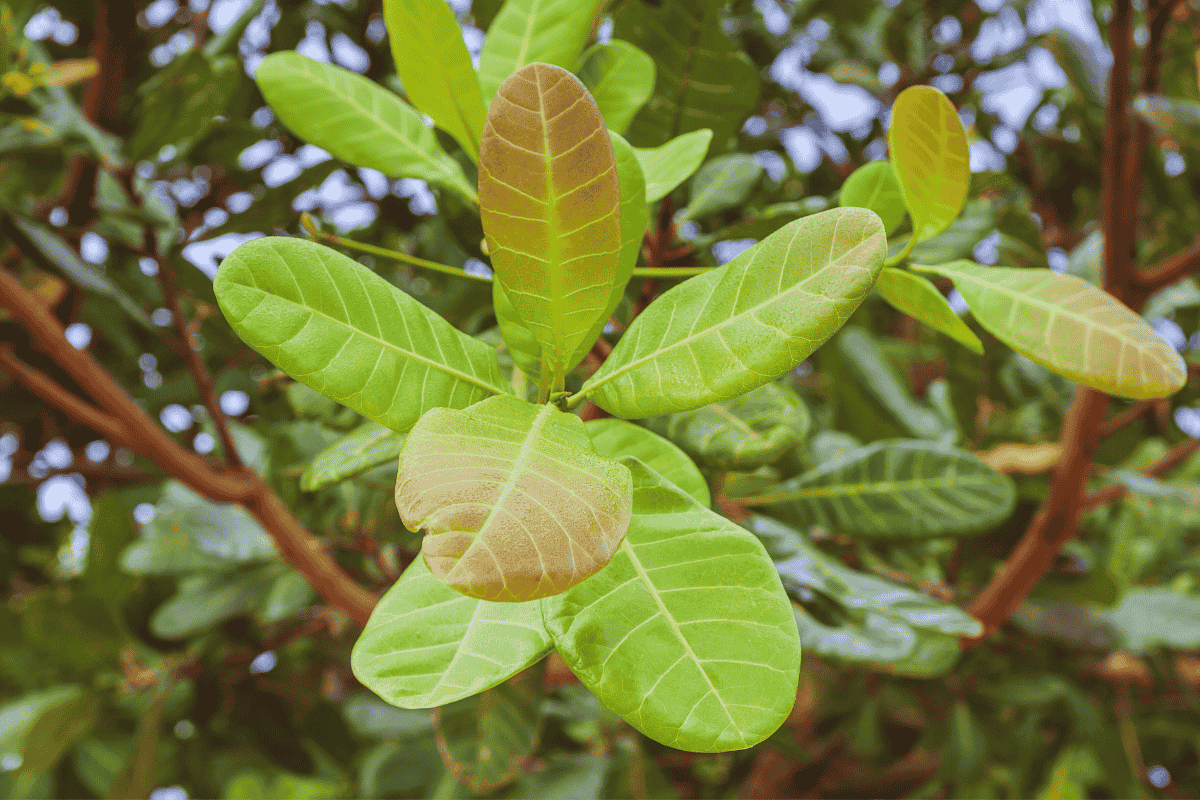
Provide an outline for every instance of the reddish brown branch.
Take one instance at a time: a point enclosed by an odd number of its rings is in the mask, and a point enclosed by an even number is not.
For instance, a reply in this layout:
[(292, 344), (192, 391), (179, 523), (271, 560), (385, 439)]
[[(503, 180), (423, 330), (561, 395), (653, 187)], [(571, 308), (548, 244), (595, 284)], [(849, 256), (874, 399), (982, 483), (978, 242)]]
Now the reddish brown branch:
[(247, 509), (269, 534), (282, 556), (330, 603), (361, 625), (365, 623), (376, 603), (376, 596), (354, 582), (322, 547), (263, 480), (247, 468), (231, 469), (227, 465), (184, 450), (164, 432), (91, 355), (70, 345), (59, 322), (8, 272), (0, 269), (0, 302), (24, 327), (42, 349), (97, 401), (103, 411), (99, 413), (67, 391), (38, 382), (39, 373), (26, 369), (14, 359), (9, 359), (5, 368), (18, 367), (13, 376), (33, 381), (25, 385), (78, 419), (158, 464), (165, 472), (213, 502), (237, 502)]
[(1181, 279), (1200, 271), (1200, 239), (1196, 239), (1188, 248), (1176, 255), (1135, 274), (1138, 295), (1147, 299), (1156, 292), (1173, 284)]
[(0, 367), (48, 405), (58, 408), (71, 418), (91, 428), (116, 444), (128, 447), (128, 434), (122, 423), (66, 389), (45, 373), (24, 363), (14, 354), (9, 346), (0, 346)]
[[(1150, 477), (1159, 477), (1185, 462), (1200, 450), (1200, 440), (1189, 440), (1171, 449), (1159, 459), (1143, 470), (1140, 474)], [(1115, 483), (1102, 490), (1086, 495), (1081, 504), (1081, 510), (1089, 510), (1121, 499), (1128, 494), (1128, 488), (1121, 484)]]
[(1150, 410), (1154, 409), (1158, 401), (1154, 400), (1144, 400), (1136, 403), (1105, 421), (1098, 432), (1099, 438), (1106, 438), (1123, 429)]

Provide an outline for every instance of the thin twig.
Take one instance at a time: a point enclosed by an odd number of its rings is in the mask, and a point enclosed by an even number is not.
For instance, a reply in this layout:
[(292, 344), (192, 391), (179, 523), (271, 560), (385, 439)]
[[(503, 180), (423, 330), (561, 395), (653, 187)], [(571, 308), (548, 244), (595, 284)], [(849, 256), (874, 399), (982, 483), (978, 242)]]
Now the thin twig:
[(1157, 400), (1143, 400), (1116, 414), (1104, 422), (1098, 433), (1101, 438), (1106, 438), (1123, 429), (1148, 411), (1154, 409), (1157, 404)]
[[(1185, 462), (1200, 450), (1200, 440), (1193, 439), (1176, 446), (1139, 473), (1147, 477), (1159, 477)], [(1080, 505), (1081, 510), (1086, 511), (1120, 500), (1129, 493), (1128, 487), (1119, 483), (1113, 483), (1102, 490), (1086, 495)]]
[(1200, 239), (1197, 239), (1183, 251), (1146, 269), (1136, 272), (1134, 277), (1141, 295), (1148, 298), (1156, 292), (1171, 285), (1184, 278), (1200, 271)]
[(128, 447), (129, 437), (128, 432), (120, 421), (69, 391), (43, 372), (26, 364), (17, 357), (8, 345), (0, 346), (0, 367), (47, 404), (58, 408), (71, 418), (91, 428), (116, 444)]

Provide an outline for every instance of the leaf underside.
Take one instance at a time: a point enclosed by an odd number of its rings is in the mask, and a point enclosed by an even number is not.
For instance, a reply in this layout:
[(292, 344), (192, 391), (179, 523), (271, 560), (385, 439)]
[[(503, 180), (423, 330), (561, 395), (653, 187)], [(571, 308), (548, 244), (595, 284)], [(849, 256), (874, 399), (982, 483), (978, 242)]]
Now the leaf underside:
[(402, 453), (395, 497), (402, 522), (411, 530), (427, 530), (421, 546), (424, 558), (434, 576), (466, 595), (489, 601), (520, 602), (563, 592), (603, 568), (625, 534), (630, 516), (630, 480), (627, 468), (596, 455), (581, 419), (549, 405), (535, 406), (510, 396), (495, 396), (464, 410), (433, 409), (410, 432)]

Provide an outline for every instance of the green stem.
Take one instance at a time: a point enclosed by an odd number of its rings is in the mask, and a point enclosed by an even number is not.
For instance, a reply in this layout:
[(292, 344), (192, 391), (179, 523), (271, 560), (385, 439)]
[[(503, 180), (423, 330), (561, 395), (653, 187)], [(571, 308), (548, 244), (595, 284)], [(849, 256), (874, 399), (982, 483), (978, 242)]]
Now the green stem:
[(658, 267), (654, 268), (635, 268), (633, 271), (633, 277), (656, 278), (667, 278), (690, 277), (703, 274), (710, 271), (716, 267)]
[(547, 402), (550, 394), (550, 375), (548, 361), (544, 358), (541, 360), (536, 401), (539, 405)]
[(457, 277), (490, 284), (493, 280), (488, 277), (473, 274), (462, 270), (419, 258), (402, 252), (379, 247), (342, 238), (315, 229), (305, 228), (315, 240), (331, 243), (348, 249), (355, 250), (408, 264), (417, 267)]

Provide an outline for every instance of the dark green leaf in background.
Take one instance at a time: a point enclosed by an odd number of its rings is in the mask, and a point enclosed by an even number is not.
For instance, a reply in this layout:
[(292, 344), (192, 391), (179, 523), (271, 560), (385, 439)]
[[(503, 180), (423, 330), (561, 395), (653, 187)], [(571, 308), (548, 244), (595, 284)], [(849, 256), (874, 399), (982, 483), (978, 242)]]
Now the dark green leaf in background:
[(618, 134), (624, 134), (634, 116), (650, 97), (654, 91), (656, 67), (652, 58), (635, 46), (627, 42), (615, 40), (608, 42), (595, 44), (584, 53), (576, 73), (596, 101), (608, 128)]

